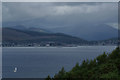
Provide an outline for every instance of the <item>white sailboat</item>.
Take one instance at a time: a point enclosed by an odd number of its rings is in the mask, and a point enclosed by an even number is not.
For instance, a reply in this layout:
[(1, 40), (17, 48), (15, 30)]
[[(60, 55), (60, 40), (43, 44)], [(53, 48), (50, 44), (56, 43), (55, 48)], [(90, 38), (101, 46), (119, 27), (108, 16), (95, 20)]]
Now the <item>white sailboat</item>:
[(14, 72), (17, 72), (17, 67), (15, 67)]

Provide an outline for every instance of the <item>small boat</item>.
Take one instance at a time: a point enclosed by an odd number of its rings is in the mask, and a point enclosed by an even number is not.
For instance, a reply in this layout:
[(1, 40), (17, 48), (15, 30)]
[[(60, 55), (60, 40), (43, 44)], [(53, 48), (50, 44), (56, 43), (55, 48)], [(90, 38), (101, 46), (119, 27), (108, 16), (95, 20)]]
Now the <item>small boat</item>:
[(17, 72), (17, 67), (15, 67), (14, 72)]

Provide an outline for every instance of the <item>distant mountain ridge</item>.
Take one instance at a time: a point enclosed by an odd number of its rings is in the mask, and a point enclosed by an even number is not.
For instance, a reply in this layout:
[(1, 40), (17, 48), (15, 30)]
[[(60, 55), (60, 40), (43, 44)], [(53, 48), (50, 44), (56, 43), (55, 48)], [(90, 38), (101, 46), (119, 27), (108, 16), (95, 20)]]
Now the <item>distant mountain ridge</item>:
[(86, 25), (88, 24), (81, 26), (79, 26), (79, 25), (67, 27), (62, 27), (52, 28), (51, 31), (62, 32), (66, 34), (67, 34), (78, 37), (82, 38), (89, 41), (93, 41), (93, 40), (95, 41), (98, 40), (96, 41), (100, 40), (104, 40), (109, 39), (114, 37), (118, 37), (118, 30), (114, 28), (109, 26), (110, 25), (102, 24), (98, 24), (94, 25), (96, 24), (90, 25)]
[(3, 26), (17, 25), (22, 24), (25, 26), (33, 27), (35, 28), (39, 28), (47, 30), (51, 32), (58, 33), (62, 33), (70, 35), (84, 39), (89, 41), (102, 40), (109, 39), (115, 37), (119, 37), (117, 36), (118, 34), (118, 30), (109, 25), (106, 25), (108, 24), (104, 22), (102, 23), (97, 23), (89, 24), (89, 22), (86, 22), (86, 24), (80, 23), (82, 24), (78, 24), (72, 25), (73, 24), (68, 25), (70, 24), (67, 25), (67, 23), (63, 24), (62, 24), (59, 22), (55, 24), (54, 21), (50, 21), (52, 22), (45, 20), (47, 19), (34, 19), (36, 20), (31, 20), (19, 22), (15, 22), (3, 23)]
[(9, 28), (19, 30), (24, 30), (22, 31), (27, 30), (39, 32), (47, 33), (51, 33), (51, 32), (45, 29), (34, 27), (27, 27), (23, 25), (17, 25), (15, 26), (6, 27), (4, 28)]
[(48, 30), (34, 27), (26, 27), (22, 25), (16, 25), (18, 26), (8, 27), (4, 27), (2, 32), (3, 32), (2, 36), (3, 35), (2, 41), (3, 39), (3, 43), (11, 43), (9, 44), (13, 43), (24, 44), (33, 43), (31, 44), (35, 43), (42, 44), (40, 43), (44, 44), (43, 43), (45, 44), (50, 43), (54, 43), (58, 45), (58, 44), (65, 45), (73, 44), (78, 45), (102, 45), (113, 44), (113, 45), (118, 43), (118, 38), (116, 37), (117, 38), (112, 38), (108, 39), (110, 38), (104, 40), (88, 41), (78, 37), (69, 35), (67, 34), (61, 33), (57, 33), (49, 31)]
[(5, 42), (9, 42), (14, 43), (12, 42), (21, 43), (34, 43), (49, 42), (54, 42), (64, 44), (74, 44), (83, 43), (87, 43), (87, 41), (79, 38), (68, 35), (61, 33), (50, 33), (40, 32), (28, 30), (24, 30), (9, 28), (3, 28), (3, 39), (2, 37), (4, 43)]

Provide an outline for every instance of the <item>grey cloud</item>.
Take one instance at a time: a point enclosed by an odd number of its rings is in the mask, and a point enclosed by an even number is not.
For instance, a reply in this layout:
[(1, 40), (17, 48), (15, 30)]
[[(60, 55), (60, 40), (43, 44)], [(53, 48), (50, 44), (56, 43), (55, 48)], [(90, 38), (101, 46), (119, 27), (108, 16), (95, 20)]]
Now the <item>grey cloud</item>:
[(4, 0), (4, 2), (118, 2), (120, 0)]
[(0, 15), (2, 12), (2, 2), (0, 0)]
[[(20, 3), (16, 2), (10, 3), (4, 2), (3, 5), (3, 21), (6, 22), (15, 22), (32, 20), (34, 23), (30, 23), (32, 24), (45, 25), (50, 25), (45, 27), (51, 28), (49, 27), (59, 27), (59, 25), (65, 26), (68, 27), (70, 25), (74, 25), (72, 26), (79, 25), (83, 25), (87, 23), (88, 24), (109, 23), (113, 23), (117, 22), (118, 6), (118, 4), (116, 3), (110, 2), (112, 3), (106, 2), (93, 2), (95, 3), (85, 2), (86, 3), (82, 2), (63, 2), (60, 3), (56, 2), (42, 2), (36, 3), (30, 2), (32, 3), (26, 2), (22, 2)], [(38, 20), (38, 19), (43, 22), (42, 23), (35, 23), (36, 22), (33, 20)], [(43, 21), (42, 20), (43, 18)]]
[(106, 14), (111, 16), (112, 18), (112, 13), (114, 17), (114, 13), (117, 13), (117, 3), (51, 3), (53, 2), (47, 3), (24, 3), (26, 2), (22, 3), (18, 3), (12, 2), (14, 3), (3, 3), (3, 15), (4, 21), (9, 21), (24, 20), (36, 18), (51, 16), (68, 15), (83, 15), (84, 17), (84, 14), (93, 14), (95, 15), (99, 13), (101, 16), (101, 14), (106, 16)]

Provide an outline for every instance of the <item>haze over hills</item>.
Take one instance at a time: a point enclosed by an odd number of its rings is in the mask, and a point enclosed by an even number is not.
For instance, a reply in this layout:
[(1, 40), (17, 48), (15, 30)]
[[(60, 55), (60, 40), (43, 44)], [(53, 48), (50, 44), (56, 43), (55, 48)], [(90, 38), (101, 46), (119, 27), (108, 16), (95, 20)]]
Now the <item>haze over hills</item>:
[(35, 43), (40, 44), (44, 44), (44, 45), (48, 43), (52, 43), (53, 44), (54, 42), (54, 45), (60, 45), (64, 46), (72, 44), (79, 45), (96, 45), (101, 44), (99, 45), (103, 44), (101, 45), (112, 44), (117, 44), (118, 40), (118, 38), (117, 37), (105, 39), (106, 40), (103, 40), (89, 41), (82, 39), (84, 38), (75, 37), (77, 36), (72, 36), (67, 34), (61, 33), (57, 33), (49, 31), (45, 29), (37, 28), (33, 27), (35, 28), (32, 27), (28, 28), (22, 25), (17, 25), (19, 26), (8, 27), (4, 27), (3, 30), (3, 43), (7, 43), (8, 45), (8, 43), (12, 44), (10, 43), (24, 44), (33, 43), (31, 44)]
[(105, 24), (101, 24), (97, 25), (88, 25), (78, 26), (80, 25), (75, 26), (62, 28), (62, 27), (57, 28), (53, 28), (52, 31), (61, 32), (65, 33), (66, 34), (73, 35), (77, 37), (80, 37), (86, 40), (93, 41), (94, 40), (95, 41), (100, 40), (104, 40), (116, 37), (118, 37), (118, 30)]
[[(84, 24), (78, 25), (80, 24), (76, 25), (78, 24), (74, 25), (67, 25), (65, 26), (59, 23), (57, 27), (57, 25), (53, 23), (45, 24), (45, 21), (42, 21), (38, 19), (38, 21), (34, 20), (36, 21), (25, 22), (27, 23), (21, 22), (24, 26), (30, 26), (26, 28), (31, 28), (32, 30), (39, 31), (42, 29), (44, 31), (56, 33), (63, 33), (69, 35), (70, 35), (81, 38), (86, 40), (91, 41), (96, 40), (94, 41), (99, 40), (104, 40), (116, 37), (118, 37), (118, 30), (106, 24), (94, 24), (90, 25), (88, 24)], [(15, 24), (13, 23), (11, 24), (9, 25), (11, 25)]]
[(48, 31), (48, 30), (36, 27), (27, 27), (23, 25), (17, 25), (13, 26), (5, 27), (3, 28), (7, 28), (19, 30), (24, 30), (25, 31), (26, 30), (39, 32), (50, 33), (50, 31)]

